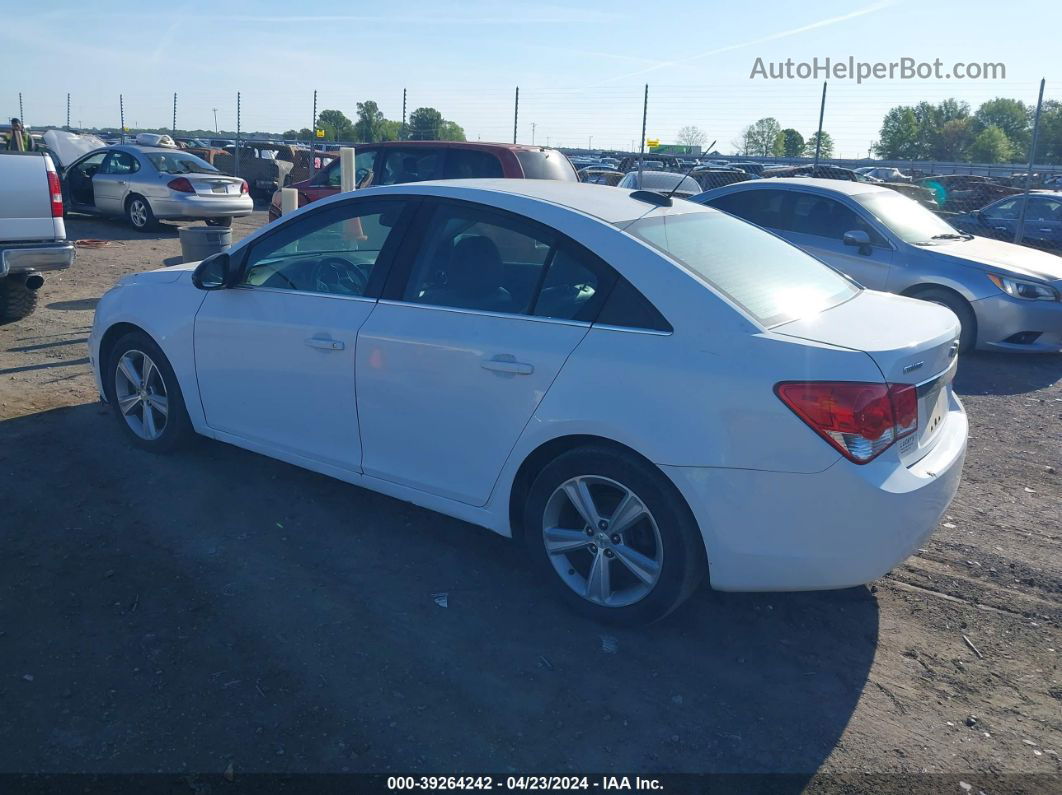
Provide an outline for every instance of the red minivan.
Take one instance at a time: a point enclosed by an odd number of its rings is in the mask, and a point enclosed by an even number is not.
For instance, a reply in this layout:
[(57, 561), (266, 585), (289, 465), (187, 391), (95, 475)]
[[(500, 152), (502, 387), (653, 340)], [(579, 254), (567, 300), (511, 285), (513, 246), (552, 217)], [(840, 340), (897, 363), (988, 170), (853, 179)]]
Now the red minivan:
[[(514, 144), (474, 142), (428, 141), (392, 141), (355, 146), (355, 181), (359, 186), (392, 184), (441, 179), (484, 178), (517, 178), (579, 181), (575, 169), (564, 154), (554, 149)], [(340, 161), (338, 157), (312, 177), (288, 186), (299, 190), (299, 206), (336, 194), (340, 189)], [(281, 215), (280, 194), (278, 190), (273, 196), (269, 212), (270, 222)]]

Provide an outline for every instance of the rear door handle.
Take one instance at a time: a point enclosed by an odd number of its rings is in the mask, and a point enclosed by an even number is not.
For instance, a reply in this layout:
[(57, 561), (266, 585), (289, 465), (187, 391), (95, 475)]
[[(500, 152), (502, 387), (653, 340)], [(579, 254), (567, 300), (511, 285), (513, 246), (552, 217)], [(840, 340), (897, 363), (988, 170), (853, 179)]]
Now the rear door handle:
[(534, 373), (534, 366), (530, 364), (516, 361), (514, 356), (504, 354), (487, 359), (482, 359), (481, 366), (485, 369), (502, 373), (528, 375)]
[(317, 349), (329, 351), (336, 351), (343, 350), (345, 346), (344, 342), (337, 340), (325, 338), (312, 337), (305, 340), (306, 345)]

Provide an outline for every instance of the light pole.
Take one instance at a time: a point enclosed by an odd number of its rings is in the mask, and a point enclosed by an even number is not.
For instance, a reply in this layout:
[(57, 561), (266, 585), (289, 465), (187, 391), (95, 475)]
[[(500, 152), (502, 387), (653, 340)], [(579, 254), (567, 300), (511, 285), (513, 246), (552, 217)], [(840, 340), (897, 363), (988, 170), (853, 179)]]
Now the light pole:
[(534, 146), (535, 140), (535, 135), (536, 123), (532, 121), (531, 125), (532, 129), (532, 146)]
[(219, 110), (215, 107), (216, 108), (212, 108), (214, 116), (215, 124), (215, 129), (216, 135), (219, 134), (217, 118), (217, 110)]
[(593, 136), (591, 134), (588, 138), (588, 150), (592, 150), (592, 140)]

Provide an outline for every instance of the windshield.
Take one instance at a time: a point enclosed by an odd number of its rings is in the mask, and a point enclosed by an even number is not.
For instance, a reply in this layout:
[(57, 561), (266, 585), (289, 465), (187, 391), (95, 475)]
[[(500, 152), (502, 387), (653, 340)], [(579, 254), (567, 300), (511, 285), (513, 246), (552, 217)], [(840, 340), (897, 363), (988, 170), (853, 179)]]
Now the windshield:
[(893, 191), (858, 194), (851, 197), (870, 212), (880, 222), (901, 239), (909, 243), (920, 243), (943, 239), (953, 239), (965, 236), (939, 217), (915, 201)]
[(763, 325), (768, 327), (784, 323), (828, 309), (847, 300), (859, 292), (859, 288), (839, 273), (774, 235), (724, 213), (711, 211), (660, 215), (651, 213), (625, 227), (626, 231), (667, 254), (740, 306)]
[(168, 152), (164, 153), (148, 153), (147, 156), (150, 161), (160, 173), (173, 174), (219, 173), (218, 169), (195, 155), (181, 152)]

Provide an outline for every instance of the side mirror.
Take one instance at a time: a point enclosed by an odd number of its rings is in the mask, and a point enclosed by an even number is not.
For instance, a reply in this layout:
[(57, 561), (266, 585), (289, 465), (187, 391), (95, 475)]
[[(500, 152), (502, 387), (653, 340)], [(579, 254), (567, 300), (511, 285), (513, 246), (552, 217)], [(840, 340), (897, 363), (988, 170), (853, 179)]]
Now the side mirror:
[(842, 239), (845, 246), (857, 246), (861, 255), (869, 255), (871, 252), (871, 242), (868, 233), (862, 230), (854, 230), (845, 232)]
[(227, 288), (233, 275), (231, 268), (231, 260), (228, 252), (222, 252), (211, 256), (201, 262), (193, 272), (192, 281), (195, 286), (202, 290), (214, 290)]

